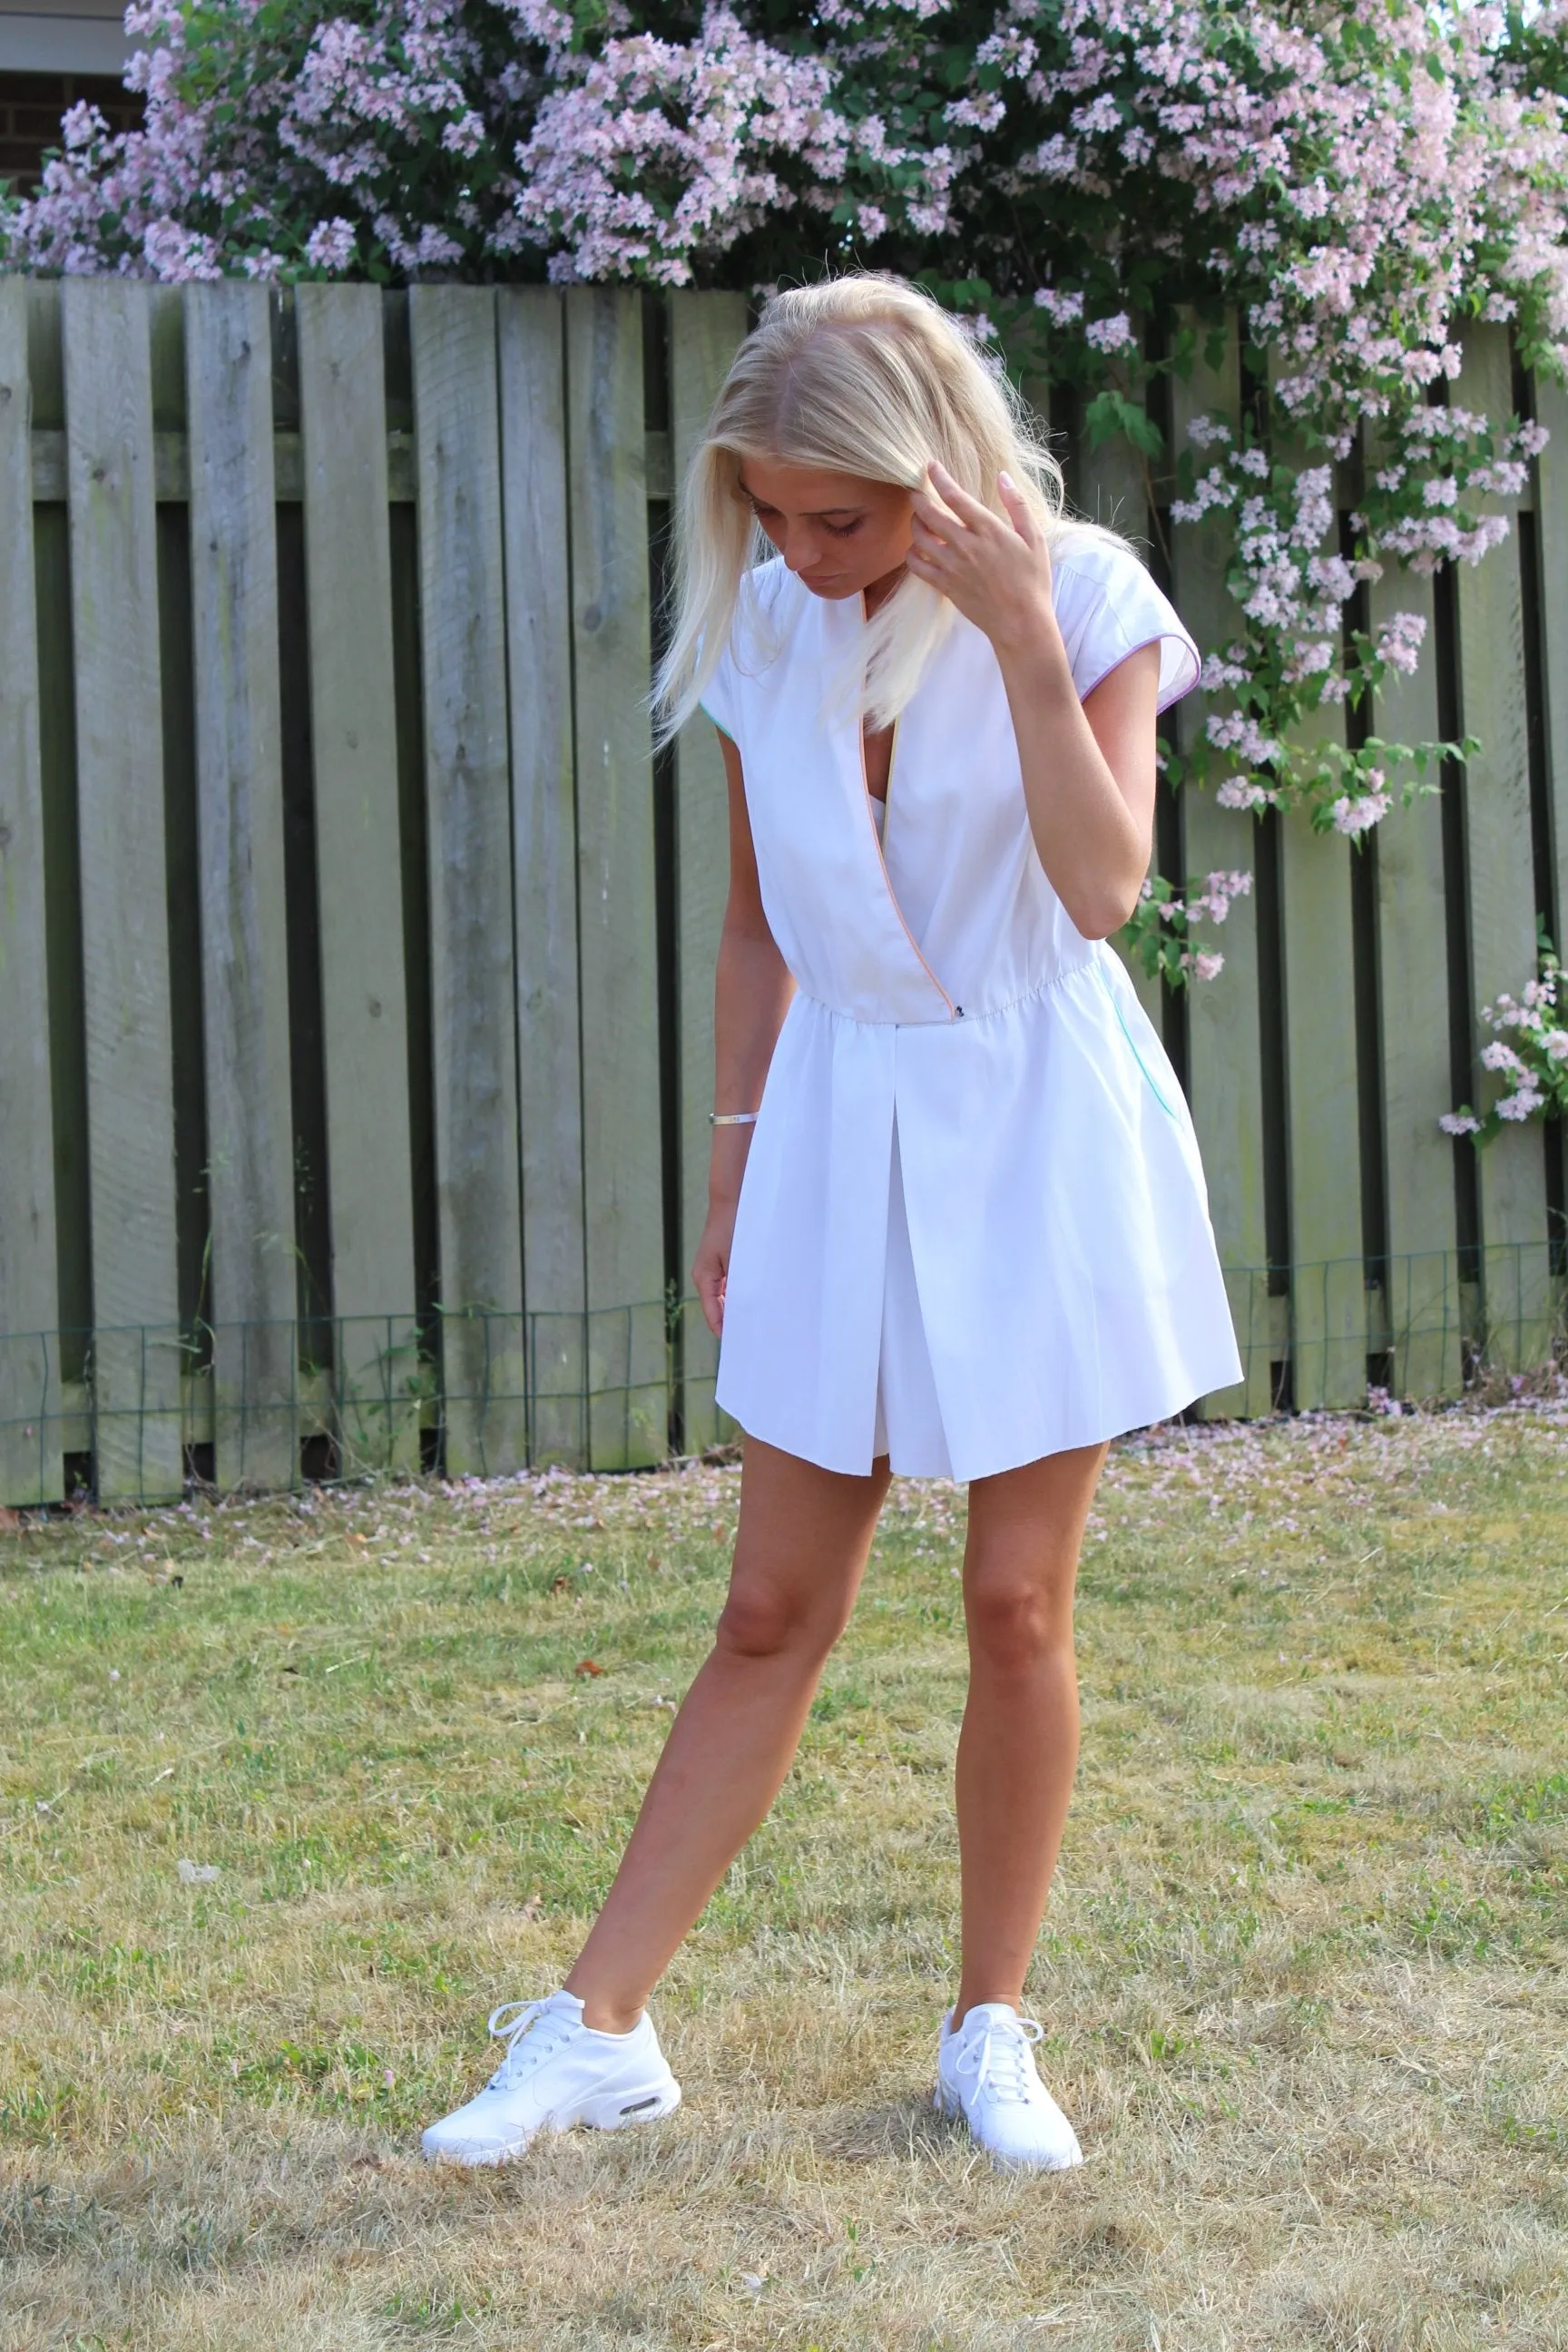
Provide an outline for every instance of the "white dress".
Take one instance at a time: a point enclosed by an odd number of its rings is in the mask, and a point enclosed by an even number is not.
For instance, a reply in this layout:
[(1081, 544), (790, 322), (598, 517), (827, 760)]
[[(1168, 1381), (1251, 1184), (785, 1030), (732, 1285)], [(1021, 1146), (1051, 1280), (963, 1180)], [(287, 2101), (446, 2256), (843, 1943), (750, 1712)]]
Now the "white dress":
[[(867, 789), (858, 717), (830, 688), (855, 662), (864, 608), (814, 597), (776, 560), (750, 573), (741, 612), (703, 705), (740, 751), (765, 917), (797, 988), (775, 1048), (745, 1170), (728, 1275), (717, 1400), (748, 1433), (834, 1472), (863, 1474), (886, 1452), (895, 1472), (968, 1481), (1152, 1423), (1241, 1376), (1193, 1127), (1169, 1062), (1113, 950), (1078, 932), (1044, 873), (1028, 825), (1016, 736), (995, 656), (985, 635), (958, 615), (896, 728), (883, 841)], [(1054, 552), (1055, 606), (1080, 698), (1141, 645), (1160, 643), (1162, 709), (1197, 682), (1199, 656), (1177, 615), (1130, 550), (1084, 533)]]

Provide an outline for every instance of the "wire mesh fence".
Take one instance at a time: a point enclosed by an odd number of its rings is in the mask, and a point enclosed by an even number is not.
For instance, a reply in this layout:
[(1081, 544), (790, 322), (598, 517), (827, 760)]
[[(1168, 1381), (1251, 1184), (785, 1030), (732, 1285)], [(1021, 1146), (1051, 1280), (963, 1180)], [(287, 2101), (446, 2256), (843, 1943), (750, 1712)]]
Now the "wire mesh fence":
[[(226, 1492), (284, 1491), (301, 1483), (393, 1474), (495, 1476), (552, 1466), (630, 1470), (738, 1436), (714, 1405), (714, 1349), (695, 1301), (653, 1301), (583, 1314), (468, 1312), (420, 1322), (414, 1315), (312, 1321), (306, 1350), (298, 1322), (215, 1324), (186, 1330), (154, 1325), (0, 1336), (0, 1504), (17, 1509), (79, 1500), (157, 1503), (198, 1485)], [(1227, 1278), (1245, 1370), (1244, 1382), (1198, 1404), (1207, 1417), (1244, 1411), (1261, 1393), (1274, 1411), (1450, 1402), (1497, 1377), (1538, 1374), (1568, 1359), (1568, 1286), (1548, 1246), (1521, 1244), (1389, 1258), (1369, 1274), (1364, 1259), (1230, 1270)]]

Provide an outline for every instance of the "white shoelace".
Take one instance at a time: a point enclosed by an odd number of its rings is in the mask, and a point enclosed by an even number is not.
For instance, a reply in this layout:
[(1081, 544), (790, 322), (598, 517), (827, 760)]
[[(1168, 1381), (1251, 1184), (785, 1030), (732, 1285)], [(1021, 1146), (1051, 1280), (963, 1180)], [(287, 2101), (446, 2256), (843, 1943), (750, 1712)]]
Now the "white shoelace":
[(488, 2025), (489, 2033), (507, 2043), (506, 2053), (486, 2087), (496, 2091), (510, 2088), (522, 2071), (542, 2062), (563, 2043), (577, 2021), (552, 2008), (551, 1998), (527, 2001), (518, 2000), (500, 2005), (490, 2015)]
[(1031, 2018), (1011, 2017), (1005, 2021), (988, 2019), (983, 2030), (963, 2040), (954, 2062), (956, 2073), (974, 2072), (973, 2095), (988, 2088), (999, 2101), (1027, 2104), (1038, 2084), (1030, 2058), (1030, 2046), (1043, 2039), (1043, 2025)]

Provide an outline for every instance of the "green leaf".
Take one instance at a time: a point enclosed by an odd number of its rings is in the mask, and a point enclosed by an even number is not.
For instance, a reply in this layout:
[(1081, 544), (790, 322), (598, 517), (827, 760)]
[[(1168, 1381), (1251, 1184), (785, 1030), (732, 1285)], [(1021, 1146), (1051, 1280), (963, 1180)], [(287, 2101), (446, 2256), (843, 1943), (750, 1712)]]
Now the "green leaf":
[(1149, 457), (1160, 456), (1165, 446), (1163, 433), (1143, 409), (1131, 402), (1113, 387), (1107, 387), (1090, 402), (1085, 413), (1085, 425), (1091, 448), (1097, 448), (1119, 436), (1124, 436), (1134, 447)]

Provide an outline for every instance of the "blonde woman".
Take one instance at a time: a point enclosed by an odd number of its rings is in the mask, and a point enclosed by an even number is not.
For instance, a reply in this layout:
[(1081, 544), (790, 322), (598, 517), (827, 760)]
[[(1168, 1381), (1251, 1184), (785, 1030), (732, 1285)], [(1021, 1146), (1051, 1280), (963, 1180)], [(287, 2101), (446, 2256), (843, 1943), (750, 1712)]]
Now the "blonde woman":
[(1082, 2161), (1075, 2132), (1037, 2076), (1022, 1997), (1068, 1805), (1079, 1737), (1071, 1613), (1079, 1547), (1109, 1440), (1240, 1377), (1192, 1126), (1171, 1067), (1107, 940), (1131, 914), (1151, 853), (1158, 712), (1197, 681), (1199, 656), (1176, 614), (1124, 542), (1064, 515), (1060, 475), (1001, 377), (937, 305), (899, 280), (860, 275), (775, 297), (731, 368), (682, 492), (679, 609), (658, 691), (668, 732), (703, 708), (718, 725), (729, 786), (731, 879), (718, 961), (710, 1208), (692, 1277), (721, 1350), (718, 1399), (746, 1433), (738, 1541), (715, 1643), (677, 1716), (607, 1901), (562, 1990), (493, 2013), (507, 2053), (487, 2088), (424, 2135), (427, 2155), (470, 2165), (506, 2161), (542, 2127), (614, 2126), (669, 2114), (680, 2096), (645, 2008), (658, 1980), (787, 1774), (824, 1662), (848, 1620), (891, 1473), (969, 1485), (963, 1590), (972, 1676), (956, 1765), (963, 1970), (936, 2047), (937, 2099), (998, 2162), (1055, 2170)]

